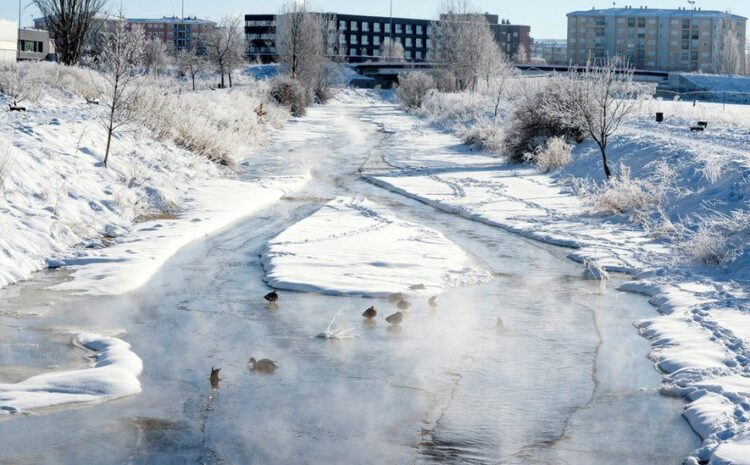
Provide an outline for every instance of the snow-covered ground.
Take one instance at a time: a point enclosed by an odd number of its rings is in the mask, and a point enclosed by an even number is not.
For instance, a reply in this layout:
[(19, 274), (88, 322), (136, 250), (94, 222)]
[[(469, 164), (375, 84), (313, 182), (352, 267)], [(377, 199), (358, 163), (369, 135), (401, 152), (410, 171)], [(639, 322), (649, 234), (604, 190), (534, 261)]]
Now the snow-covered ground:
[(27, 413), (33, 410), (74, 403), (92, 403), (121, 398), (141, 393), (141, 385), (138, 378), (143, 369), (142, 360), (130, 349), (130, 345), (117, 337), (82, 332), (74, 335), (73, 344), (90, 352), (93, 363), (89, 368), (67, 371), (58, 371), (37, 375), (15, 384), (0, 384), (0, 415)]
[(448, 287), (463, 286), (486, 282), (491, 276), (486, 272), (475, 268), (467, 254), (438, 231), (399, 219), (389, 209), (363, 198), (340, 197), (325, 205), (322, 209), (286, 230), (269, 242), (267, 250), (262, 257), (268, 285), (275, 288), (343, 295), (347, 294), (374, 297), (383, 297), (396, 292), (411, 295), (432, 296)]
[[(745, 236), (730, 238), (743, 250), (737, 260), (721, 269), (689, 262), (680, 244), (647, 232), (624, 215), (606, 215), (592, 212), (572, 188), (571, 177), (602, 179), (600, 156), (594, 145), (586, 142), (575, 149), (571, 166), (549, 176), (527, 166), (508, 165), (486, 153), (468, 151), (459, 139), (424, 120), (404, 114), (393, 106), (383, 105), (369, 116), (389, 134), (383, 153), (384, 170), (369, 177), (372, 182), (442, 209), (546, 242), (574, 248), (569, 257), (578, 261), (592, 261), (608, 270), (631, 272), (637, 280), (627, 283), (623, 289), (648, 294), (664, 316), (637, 323), (640, 330), (653, 344), (652, 358), (664, 373), (664, 392), (681, 395), (690, 402), (684, 415), (704, 440), (704, 448), (696, 452), (696, 458), (717, 463), (750, 464), (750, 394), (750, 341), (747, 330), (750, 325), (750, 301), (747, 270), (750, 263)], [(741, 121), (727, 123), (721, 105), (701, 104), (698, 110), (689, 103), (649, 102), (650, 107), (663, 107), (667, 112), (667, 122), (659, 126), (648, 113), (631, 119), (611, 144), (609, 154), (612, 164), (630, 167), (633, 177), (648, 177), (656, 170), (655, 161), (665, 161), (672, 170), (671, 183), (678, 194), (670, 195), (662, 210), (674, 222), (746, 210), (750, 164), (750, 133)], [(708, 132), (696, 134), (687, 130), (697, 110), (710, 121)], [(744, 114), (746, 109), (729, 107), (729, 112)]]

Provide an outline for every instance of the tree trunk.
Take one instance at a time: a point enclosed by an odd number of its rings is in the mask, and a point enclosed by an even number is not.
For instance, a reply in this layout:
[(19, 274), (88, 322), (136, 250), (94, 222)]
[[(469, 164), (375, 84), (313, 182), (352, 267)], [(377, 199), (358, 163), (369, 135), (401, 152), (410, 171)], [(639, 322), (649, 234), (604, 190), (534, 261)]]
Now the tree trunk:
[(219, 86), (223, 89), (225, 86), (225, 74), (223, 70), (221, 72), (221, 86)]
[(228, 74), (229, 86), (231, 89), (233, 86), (232, 79), (232, 75), (231, 70), (226, 74)]
[(112, 126), (111, 122), (108, 130), (108, 134), (106, 148), (104, 161), (103, 163), (105, 168), (107, 167), (108, 159), (110, 151), (111, 142), (113, 130), (112, 127)]
[(608, 164), (606, 152), (606, 148), (600, 146), (603, 162), (603, 166), (604, 170), (607, 180), (611, 180), (612, 174)]
[(195, 74), (192, 74), (192, 90), (195, 91), (196, 91), (195, 80)]

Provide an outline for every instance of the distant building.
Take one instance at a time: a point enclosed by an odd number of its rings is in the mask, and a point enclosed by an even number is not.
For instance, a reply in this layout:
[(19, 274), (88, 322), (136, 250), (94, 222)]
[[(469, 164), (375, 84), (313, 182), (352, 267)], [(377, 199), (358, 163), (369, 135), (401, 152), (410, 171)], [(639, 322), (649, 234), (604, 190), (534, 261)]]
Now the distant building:
[(566, 39), (533, 39), (531, 45), (530, 61), (536, 63), (556, 65), (561, 64), (568, 64), (568, 52)]
[(56, 61), (54, 42), (50, 38), (49, 32), (44, 30), (28, 29), (19, 29), (18, 50), (18, 61)]
[[(403, 44), (406, 61), (423, 61), (427, 59), (431, 46), (431, 20), (327, 13), (321, 13), (326, 16), (337, 38), (328, 53), (351, 62), (360, 62), (379, 59), (380, 48), (384, 39), (390, 37)], [(245, 30), (248, 57), (266, 62), (275, 61), (277, 56), (276, 43), (276, 15), (249, 15), (245, 15)], [(528, 56), (530, 27), (510, 24), (504, 20), (500, 23), (497, 15), (485, 15), (500, 47), (511, 57), (515, 59), (519, 54)]]
[(568, 58), (573, 64), (584, 65), (590, 60), (600, 60), (616, 56), (624, 57), (635, 68), (674, 71), (712, 71), (723, 45), (722, 38), (728, 28), (738, 36), (739, 55), (745, 59), (746, 18), (724, 12), (695, 9), (656, 9), (627, 7), (573, 12), (568, 14)]
[(128, 24), (137, 24), (143, 26), (147, 38), (157, 38), (169, 46), (174, 50), (197, 47), (201, 35), (207, 33), (216, 27), (216, 23), (211, 21), (190, 17), (183, 18), (177, 17), (165, 17), (158, 19), (128, 19)]
[(0, 20), (0, 63), (11, 63), (15, 62), (17, 58), (18, 32), (18, 23), (1, 19)]

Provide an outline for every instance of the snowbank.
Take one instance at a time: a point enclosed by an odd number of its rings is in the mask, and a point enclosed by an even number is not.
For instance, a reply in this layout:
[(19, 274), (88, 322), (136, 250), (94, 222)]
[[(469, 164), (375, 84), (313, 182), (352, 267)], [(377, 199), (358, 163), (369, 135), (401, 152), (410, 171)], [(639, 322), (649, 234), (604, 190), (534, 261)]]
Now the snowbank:
[(305, 177), (288, 177), (268, 178), (262, 181), (246, 182), (231, 180), (220, 180), (210, 181), (196, 187), (192, 199), (185, 203), (186, 211), (177, 218), (156, 220), (141, 223), (119, 243), (99, 250), (88, 250), (60, 263), (72, 269), (72, 280), (52, 287), (57, 290), (70, 290), (92, 295), (113, 295), (124, 294), (145, 284), (161, 267), (166, 261), (187, 244), (227, 226), (241, 218), (261, 209), (302, 186), (306, 181)]
[[(684, 415), (704, 440), (704, 447), (695, 453), (698, 459), (708, 460), (713, 452), (718, 463), (748, 463), (745, 454), (750, 446), (750, 373), (746, 368), (750, 363), (750, 294), (750, 256), (746, 231), (735, 231), (725, 239), (719, 233), (710, 242), (726, 240), (741, 250), (737, 260), (718, 268), (691, 261), (679, 239), (669, 235), (671, 222), (693, 230), (700, 224), (719, 225), (730, 222), (733, 212), (746, 212), (750, 195), (750, 134), (747, 130), (747, 109), (728, 106), (725, 113), (720, 105), (653, 101), (644, 105), (644, 110), (627, 122), (610, 142), (608, 153), (613, 168), (622, 163), (630, 169), (633, 178), (646, 179), (666, 165), (671, 173), (663, 180), (667, 194), (659, 212), (645, 212), (649, 229), (632, 220), (631, 212), (607, 214), (596, 211), (579, 196), (571, 179), (603, 179), (600, 154), (592, 142), (575, 147), (572, 164), (548, 176), (529, 166), (508, 165), (481, 152), (469, 152), (456, 137), (426, 121), (383, 106), (368, 116), (390, 134), (381, 150), (390, 169), (368, 174), (371, 182), (441, 209), (546, 242), (575, 249), (568, 256), (578, 262), (594, 262), (607, 271), (629, 271), (639, 280), (626, 283), (621, 289), (648, 294), (663, 316), (638, 323), (639, 331), (653, 343), (652, 359), (664, 374), (663, 392), (684, 397), (690, 402)], [(709, 129), (700, 135), (687, 131), (696, 117), (709, 121)], [(667, 120), (661, 124), (654, 122), (652, 111), (667, 111)], [(447, 121), (438, 119), (444, 128)]]
[(490, 278), (487, 272), (477, 269), (465, 252), (437, 231), (399, 219), (388, 209), (366, 199), (341, 197), (329, 203), (316, 213), (289, 228), (270, 241), (262, 258), (268, 284), (275, 288), (336, 294), (382, 296), (397, 292), (421, 295), (436, 295), (448, 287), (471, 285), (484, 282)]
[(141, 386), (138, 378), (143, 368), (141, 359), (131, 350), (129, 344), (120, 339), (97, 334), (81, 332), (75, 335), (74, 343), (92, 352), (94, 361), (90, 368), (70, 371), (53, 372), (34, 376), (16, 384), (0, 384), (0, 415), (22, 413), (32, 410), (72, 403), (92, 403), (121, 398), (141, 393)]

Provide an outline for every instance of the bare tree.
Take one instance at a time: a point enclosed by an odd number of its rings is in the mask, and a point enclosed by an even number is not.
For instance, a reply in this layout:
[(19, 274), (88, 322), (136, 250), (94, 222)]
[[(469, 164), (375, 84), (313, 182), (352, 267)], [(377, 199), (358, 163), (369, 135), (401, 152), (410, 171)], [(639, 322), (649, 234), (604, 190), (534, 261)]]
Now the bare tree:
[(508, 80), (516, 74), (516, 69), (508, 60), (506, 55), (494, 41), (488, 48), (482, 56), (478, 66), (478, 73), (483, 82), (484, 86), (483, 92), (492, 98), (494, 105), (494, 116), (497, 117), (500, 105), (505, 95), (506, 87)]
[(214, 66), (221, 77), (221, 88), (226, 87), (225, 80), (225, 76), (228, 76), (230, 87), (232, 84), (232, 70), (242, 63), (245, 50), (242, 21), (239, 17), (228, 16), (221, 19), (216, 27), (203, 37), (202, 45), (205, 47), (208, 58)]
[(209, 68), (209, 64), (204, 57), (198, 54), (194, 48), (185, 48), (178, 51), (176, 57), (176, 61), (180, 72), (191, 79), (192, 86), (192, 90), (196, 91), (196, 77), (200, 74), (204, 72)]
[(33, 4), (38, 8), (55, 43), (55, 47), (61, 63), (68, 65), (77, 64), (80, 58), (91, 29), (94, 18), (106, 4), (106, 0), (33, 0)]
[(380, 49), (380, 61), (387, 61), (400, 62), (405, 61), (404, 47), (399, 39), (393, 40), (389, 37), (385, 37), (382, 42)]
[(616, 133), (625, 117), (632, 113), (640, 103), (639, 92), (633, 84), (633, 67), (625, 66), (620, 58), (611, 58), (600, 65), (589, 63), (584, 70), (577, 75), (568, 76), (570, 86), (564, 90), (565, 98), (557, 99), (546, 99), (545, 103), (546, 109), (564, 119), (568, 119), (585, 132), (595, 141), (601, 153), (605, 175), (609, 180), (612, 175), (607, 158), (607, 148), (610, 137)]
[(276, 32), (277, 40), (276, 44), (279, 60), (285, 70), (292, 78), (304, 81), (305, 79), (318, 74), (320, 67), (326, 59), (325, 40), (322, 33), (324, 27), (321, 23), (321, 15), (309, 12), (301, 1), (285, 4), (281, 14), (276, 17), (277, 28)]
[(741, 51), (742, 50), (736, 20), (730, 15), (726, 15), (722, 20), (721, 35), (715, 46), (713, 67), (715, 72), (721, 74), (740, 74), (743, 70), (743, 57)]
[(166, 67), (169, 61), (169, 57), (167, 53), (167, 47), (165, 43), (158, 38), (152, 37), (146, 41), (143, 57), (143, 65), (147, 74), (155, 73), (158, 78), (160, 70)]
[(439, 20), (432, 23), (431, 28), (432, 49), (430, 53), (431, 60), (440, 63), (456, 77), (458, 90), (465, 90), (469, 88), (475, 88), (480, 73), (479, 68), (485, 54), (492, 53), (496, 42), (488, 20), (484, 14), (471, 11), (468, 1), (464, 0), (447, 0), (443, 5)]
[(99, 65), (103, 78), (103, 85), (102, 94), (105, 100), (104, 113), (101, 122), (107, 133), (107, 141), (104, 162), (104, 166), (107, 166), (113, 134), (123, 126), (129, 123), (137, 113), (139, 90), (137, 84), (138, 72), (143, 59), (145, 40), (143, 29), (137, 26), (129, 28), (124, 20), (120, 20), (113, 26), (111, 31), (106, 33), (102, 40), (104, 46), (99, 58)]

